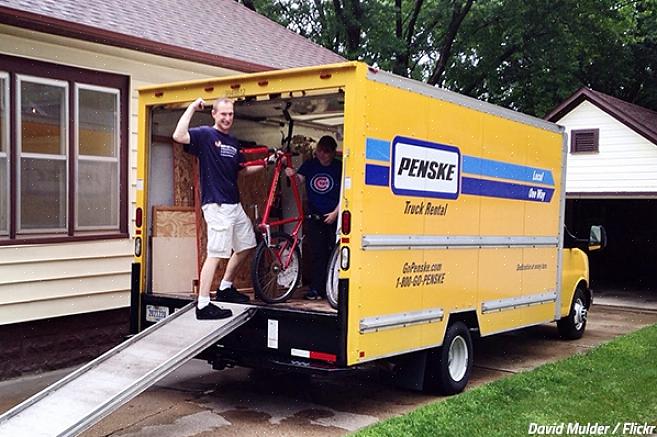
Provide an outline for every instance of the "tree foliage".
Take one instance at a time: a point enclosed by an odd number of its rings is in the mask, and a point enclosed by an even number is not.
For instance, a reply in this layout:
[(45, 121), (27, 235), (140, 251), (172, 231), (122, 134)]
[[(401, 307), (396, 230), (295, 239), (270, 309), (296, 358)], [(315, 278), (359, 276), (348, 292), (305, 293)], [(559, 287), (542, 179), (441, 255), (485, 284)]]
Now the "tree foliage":
[(657, 0), (491, 0), (242, 0), (245, 5), (349, 59), (358, 59), (387, 70), (528, 113), (541, 116), (583, 85), (637, 104), (657, 110)]

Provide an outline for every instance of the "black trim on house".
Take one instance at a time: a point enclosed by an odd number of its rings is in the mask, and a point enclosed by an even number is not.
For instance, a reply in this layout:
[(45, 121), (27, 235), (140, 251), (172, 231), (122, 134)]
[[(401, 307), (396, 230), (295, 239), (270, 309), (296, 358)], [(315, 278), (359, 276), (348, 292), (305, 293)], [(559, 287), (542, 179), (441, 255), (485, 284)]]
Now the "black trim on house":
[(657, 192), (624, 192), (616, 191), (614, 192), (566, 192), (566, 199), (657, 199)]

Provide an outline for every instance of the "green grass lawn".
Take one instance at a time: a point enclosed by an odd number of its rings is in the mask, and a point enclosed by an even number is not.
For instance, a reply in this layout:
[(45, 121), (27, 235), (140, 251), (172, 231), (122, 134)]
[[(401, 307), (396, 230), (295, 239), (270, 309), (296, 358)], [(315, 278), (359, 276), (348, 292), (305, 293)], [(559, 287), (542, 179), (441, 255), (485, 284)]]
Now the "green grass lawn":
[(354, 434), (359, 437), (374, 436), (479, 436), (527, 436), (531, 422), (540, 425), (565, 425), (561, 435), (593, 435), (584, 429), (574, 434), (567, 434), (569, 423), (609, 425), (609, 430), (601, 435), (612, 435), (617, 423), (616, 435), (623, 435), (624, 422), (657, 425), (657, 325), (653, 325), (582, 354), (523, 373), (487, 384), (440, 402), (424, 406), (404, 416), (391, 419), (364, 429)]

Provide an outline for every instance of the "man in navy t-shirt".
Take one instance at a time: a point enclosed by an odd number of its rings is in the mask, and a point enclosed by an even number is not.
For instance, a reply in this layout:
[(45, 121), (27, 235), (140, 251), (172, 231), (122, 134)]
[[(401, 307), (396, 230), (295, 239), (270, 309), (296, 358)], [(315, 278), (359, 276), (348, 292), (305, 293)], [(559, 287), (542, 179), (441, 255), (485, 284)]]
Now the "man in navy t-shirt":
[[(203, 215), (207, 225), (207, 255), (201, 271), (199, 294), (195, 316), (199, 319), (216, 319), (230, 317), (233, 312), (210, 304), (210, 288), (217, 267), (221, 258), (229, 260), (217, 294), (218, 300), (242, 303), (248, 302), (249, 298), (236, 290), (232, 283), (238, 266), (248, 257), (248, 252), (256, 246), (255, 236), (251, 222), (245, 213), (240, 203), (237, 179), (243, 159), (237, 139), (229, 134), (234, 118), (233, 102), (227, 99), (220, 99), (215, 102), (211, 113), (215, 122), (213, 126), (206, 126), (189, 129), (189, 125), (195, 112), (203, 109), (206, 103), (200, 97), (190, 104), (180, 119), (173, 134), (173, 139), (184, 146), (185, 151), (198, 157), (200, 174), (200, 186)], [(251, 166), (244, 168), (244, 172), (251, 173), (261, 170), (264, 166)]]
[(308, 198), (309, 212), (317, 218), (311, 218), (307, 224), (308, 236), (312, 254), (312, 277), (311, 288), (305, 297), (311, 300), (320, 299), (326, 296), (326, 275), (329, 258), (336, 242), (336, 231), (339, 206), (342, 167), (341, 162), (334, 159), (336, 154), (337, 144), (331, 136), (323, 136), (318, 142), (315, 153), (315, 158), (305, 161), (297, 171), (291, 168), (286, 168), (286, 174), (291, 177), (295, 174), (305, 186)]

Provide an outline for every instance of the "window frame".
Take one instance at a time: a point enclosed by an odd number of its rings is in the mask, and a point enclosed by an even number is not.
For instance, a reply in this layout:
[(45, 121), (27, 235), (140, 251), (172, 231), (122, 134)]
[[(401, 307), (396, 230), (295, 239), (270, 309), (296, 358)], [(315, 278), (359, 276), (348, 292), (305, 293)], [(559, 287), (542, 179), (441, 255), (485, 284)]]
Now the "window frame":
[(0, 71), (0, 84), (3, 80), (2, 100), (0, 103), (0, 111), (4, 111), (4, 121), (0, 117), (0, 121), (3, 125), (1, 131), (0, 145), (5, 144), (5, 151), (0, 147), (0, 157), (5, 157), (5, 173), (7, 178), (4, 191), (7, 205), (6, 211), (4, 212), (7, 225), (7, 229), (0, 229), (0, 238), (4, 238), (10, 234), (11, 222), (11, 192), (10, 188), (12, 177), (10, 173), (10, 157), (11, 153), (10, 146), (10, 135), (9, 137), (11, 112), (10, 103), (10, 76), (8, 72)]
[(120, 155), (121, 151), (120, 142), (121, 125), (120, 110), (115, 113), (116, 128), (117, 126), (115, 149), (115, 157), (111, 158), (80, 154), (79, 121), (79, 92), (81, 89), (108, 93), (115, 96), (117, 108), (121, 106), (119, 89), (87, 84), (79, 82), (75, 84), (74, 94), (75, 98), (74, 131), (75, 137), (74, 141), (75, 145), (74, 171), (76, 183), (75, 185), (74, 196), (76, 200), (74, 217), (75, 221), (74, 227), (75, 231), (112, 230), (116, 230), (120, 225), (120, 210), (121, 212), (120, 197), (115, 217), (116, 221), (116, 225), (99, 226), (81, 226), (79, 223), (79, 182), (79, 163), (81, 156), (85, 161), (106, 162), (116, 162), (116, 181), (120, 186), (121, 178), (121, 168)]
[[(584, 154), (599, 153), (599, 128), (590, 128), (588, 129), (575, 129), (571, 130), (570, 135), (570, 152), (573, 154)], [(593, 150), (577, 150), (576, 137), (583, 134), (593, 134)]]
[[(82, 68), (4, 54), (0, 54), (1, 74), (7, 78), (7, 130), (8, 142), (6, 151), (8, 159), (8, 232), (0, 232), (0, 246), (6, 246), (28, 244), (49, 244), (65, 242), (117, 239), (129, 238), (128, 228), (129, 224), (129, 155), (130, 151), (129, 136), (129, 126), (131, 98), (131, 82), (129, 76), (120, 74)], [(69, 83), (66, 98), (67, 114), (64, 120), (67, 138), (64, 146), (67, 154), (66, 175), (67, 205), (66, 232), (49, 232), (42, 229), (34, 230), (18, 230), (19, 220), (17, 213), (21, 206), (16, 195), (20, 189), (20, 177), (17, 169), (21, 165), (18, 142), (21, 134), (16, 111), (20, 111), (21, 102), (17, 100), (18, 76), (29, 76), (40, 79), (50, 79)], [(79, 182), (77, 178), (77, 147), (76, 143), (77, 127), (74, 118), (77, 108), (75, 88), (77, 84), (117, 90), (118, 96), (118, 167), (119, 177), (117, 181), (118, 211), (119, 216), (118, 225), (105, 228), (95, 226), (81, 229), (76, 228), (77, 206), (76, 192)]]
[[(69, 206), (69, 196), (71, 181), (68, 169), (71, 164), (68, 144), (70, 143), (70, 130), (67, 122), (70, 118), (69, 83), (65, 81), (38, 77), (29, 75), (17, 74), (15, 78), (16, 87), (15, 91), (16, 97), (14, 111), (16, 119), (16, 169), (15, 173), (16, 187), (16, 210), (15, 214), (16, 222), (16, 233), (20, 235), (39, 234), (48, 233), (52, 234), (68, 232)], [(22, 188), (21, 183), (23, 158), (48, 160), (65, 161), (65, 189), (63, 210), (65, 211), (64, 226), (60, 228), (23, 229), (21, 212), (22, 198)], [(23, 152), (22, 135), (20, 134), (22, 127), (21, 103), (22, 99), (22, 82), (62, 87), (64, 91), (64, 113), (62, 119), (62, 129), (64, 134), (60, 148), (63, 153), (59, 155), (29, 152)]]

